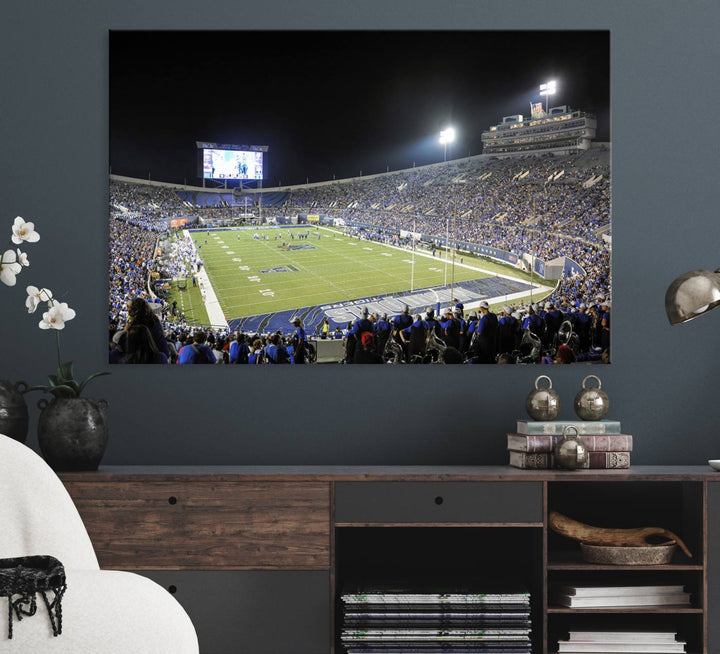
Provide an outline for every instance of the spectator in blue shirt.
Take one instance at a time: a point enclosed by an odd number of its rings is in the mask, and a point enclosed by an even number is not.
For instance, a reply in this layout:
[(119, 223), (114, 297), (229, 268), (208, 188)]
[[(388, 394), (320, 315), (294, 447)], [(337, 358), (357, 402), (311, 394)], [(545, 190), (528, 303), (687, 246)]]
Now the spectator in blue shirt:
[(211, 348), (205, 344), (207, 336), (204, 331), (198, 330), (194, 334), (192, 343), (186, 345), (179, 351), (177, 363), (181, 365), (188, 364), (216, 364), (216, 358)]

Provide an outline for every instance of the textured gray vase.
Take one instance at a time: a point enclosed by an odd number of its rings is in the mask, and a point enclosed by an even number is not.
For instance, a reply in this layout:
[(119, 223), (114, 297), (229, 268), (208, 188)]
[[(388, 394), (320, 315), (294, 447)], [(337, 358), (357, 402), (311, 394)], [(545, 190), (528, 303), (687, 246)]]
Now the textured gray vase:
[(24, 389), (21, 387), (27, 388), (26, 382), (18, 382), (14, 383), (4, 380), (0, 382), (0, 434), (3, 434), (22, 443), (26, 441), (28, 430), (28, 409), (23, 395)]
[(38, 406), (42, 409), (38, 424), (38, 437), (41, 453), (46, 462), (56, 471), (71, 471), (96, 470), (104, 454), (108, 440), (108, 432), (105, 411), (107, 404), (105, 400), (95, 401), (83, 398), (57, 398), (48, 403), (44, 398), (38, 402)]

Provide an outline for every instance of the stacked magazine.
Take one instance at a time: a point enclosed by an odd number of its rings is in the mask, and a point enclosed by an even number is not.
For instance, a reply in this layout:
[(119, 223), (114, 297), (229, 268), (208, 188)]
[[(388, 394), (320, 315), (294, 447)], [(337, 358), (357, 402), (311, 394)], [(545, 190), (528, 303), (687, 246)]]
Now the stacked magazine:
[(568, 639), (559, 641), (558, 646), (558, 652), (562, 654), (569, 653), (577, 654), (582, 653), (602, 654), (607, 653), (624, 653), (662, 654), (685, 653), (686, 642), (677, 640), (677, 632), (668, 632), (648, 631), (644, 632), (626, 631), (570, 631)]
[(512, 593), (486, 593), (452, 590), (448, 592), (422, 592), (392, 589), (363, 589), (342, 594), (343, 614), (342, 643), (350, 654), (436, 654), (450, 652), (457, 654), (531, 654), (530, 594), (526, 592)]
[(686, 606), (690, 604), (690, 596), (682, 585), (649, 585), (645, 586), (635, 585), (613, 586), (575, 586), (558, 584), (551, 587), (551, 597), (555, 603), (565, 607), (576, 608), (632, 607), (645, 606)]

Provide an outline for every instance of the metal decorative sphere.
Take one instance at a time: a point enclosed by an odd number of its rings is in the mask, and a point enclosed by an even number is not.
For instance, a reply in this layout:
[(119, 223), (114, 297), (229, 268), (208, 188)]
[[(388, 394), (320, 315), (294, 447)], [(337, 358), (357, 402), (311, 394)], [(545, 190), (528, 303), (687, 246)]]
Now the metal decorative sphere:
[[(601, 381), (596, 375), (589, 375), (582, 381), (582, 388), (575, 397), (574, 404), (574, 408), (577, 415), (583, 420), (600, 420), (606, 415), (609, 409), (609, 399), (606, 393), (601, 390)], [(598, 385), (597, 388), (591, 388), (586, 386), (586, 382), (590, 379), (595, 379)]]
[[(569, 425), (563, 431), (563, 438), (554, 446), (554, 465), (557, 467), (570, 470), (574, 470), (585, 466), (588, 460), (588, 453), (587, 448), (583, 442), (579, 439), (577, 427)], [(570, 430), (575, 432), (574, 436), (570, 436)]]
[[(552, 381), (547, 375), (541, 375), (535, 381), (535, 390), (531, 391), (527, 397), (525, 406), (528, 414), (533, 420), (542, 421), (550, 421), (555, 419), (559, 413), (561, 404), (559, 395), (556, 391), (552, 390)], [(547, 380), (548, 384), (547, 388), (541, 388), (538, 383), (543, 379)]]

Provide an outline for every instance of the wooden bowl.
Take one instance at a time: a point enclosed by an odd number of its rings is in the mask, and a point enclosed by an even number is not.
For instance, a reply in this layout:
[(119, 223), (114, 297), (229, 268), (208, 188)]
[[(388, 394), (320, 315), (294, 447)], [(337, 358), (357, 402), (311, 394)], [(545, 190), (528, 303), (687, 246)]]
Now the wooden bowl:
[(580, 543), (583, 560), (590, 563), (616, 565), (661, 565), (670, 563), (677, 547), (675, 541), (666, 544), (642, 546), (611, 546), (593, 545), (585, 543)]

